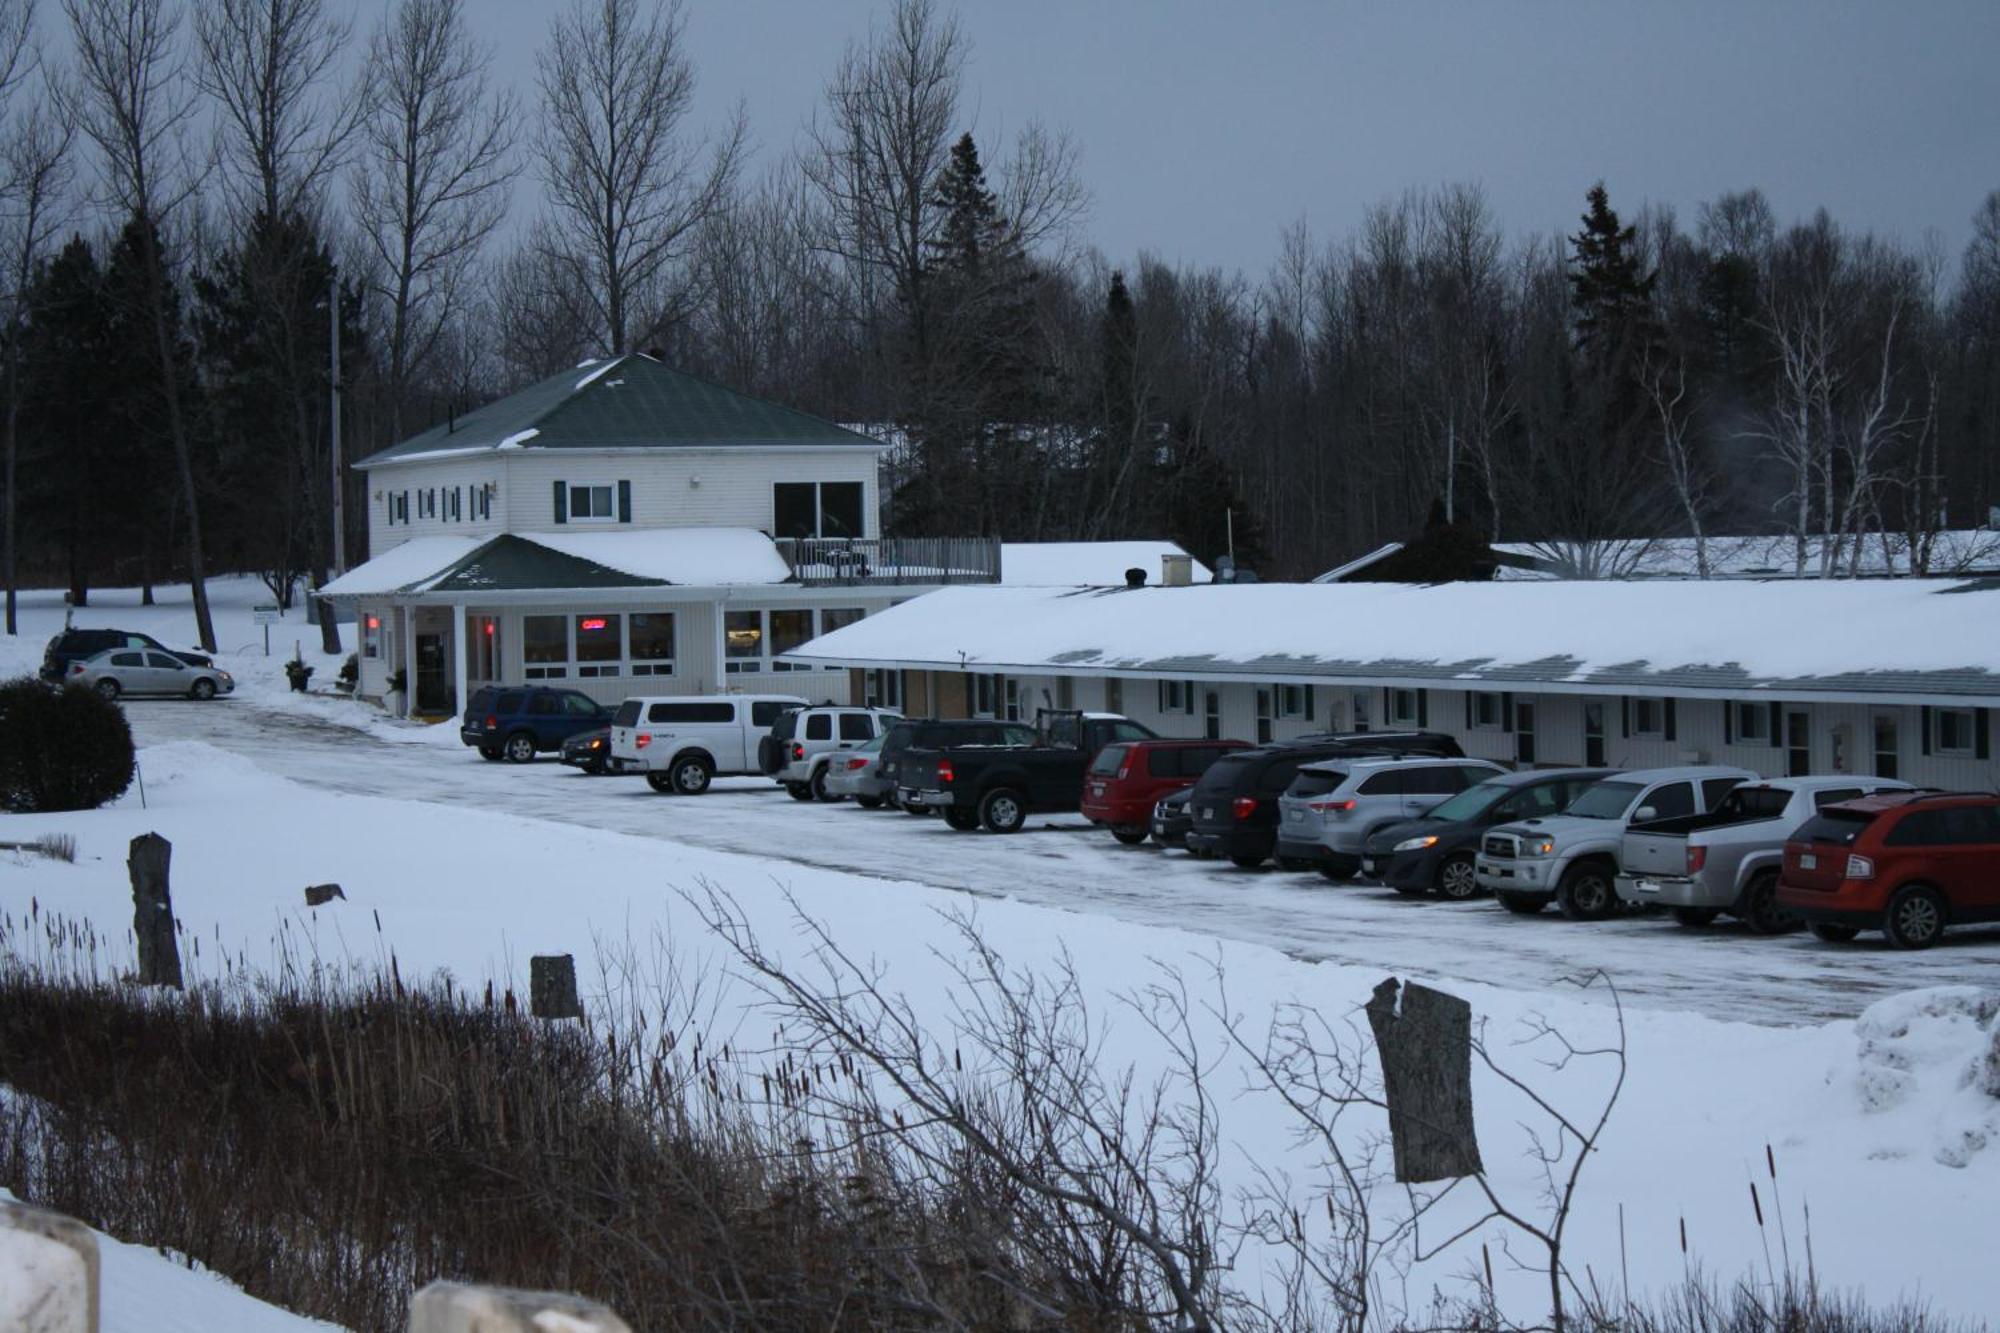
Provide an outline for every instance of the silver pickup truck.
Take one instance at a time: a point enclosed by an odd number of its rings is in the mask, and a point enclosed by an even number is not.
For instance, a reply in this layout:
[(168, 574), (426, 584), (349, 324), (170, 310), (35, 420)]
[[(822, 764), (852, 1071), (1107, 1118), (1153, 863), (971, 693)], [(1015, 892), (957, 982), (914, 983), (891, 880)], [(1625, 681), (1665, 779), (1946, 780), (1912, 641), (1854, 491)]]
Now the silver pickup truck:
[(1777, 904), (1775, 894), (1786, 839), (1824, 806), (1881, 791), (1909, 790), (1909, 784), (1891, 779), (1847, 775), (1763, 780), (1737, 786), (1710, 812), (1664, 820), (1628, 831), (1623, 838), (1616, 892), (1626, 904), (1669, 906), (1676, 921), (1685, 926), (1704, 926), (1725, 912), (1739, 918), (1758, 934), (1774, 934), (1793, 928), (1798, 922)]
[(1621, 908), (1614, 884), (1622, 840), (1629, 826), (1713, 809), (1734, 786), (1759, 776), (1748, 769), (1719, 766), (1692, 766), (1620, 772), (1585, 789), (1561, 814), (1511, 823), (1488, 831), (1481, 840), (1475, 874), (1478, 885), (1493, 892), (1498, 902), (1511, 913), (1534, 914), (1554, 901), (1567, 919), (1596, 921), (1612, 915)]

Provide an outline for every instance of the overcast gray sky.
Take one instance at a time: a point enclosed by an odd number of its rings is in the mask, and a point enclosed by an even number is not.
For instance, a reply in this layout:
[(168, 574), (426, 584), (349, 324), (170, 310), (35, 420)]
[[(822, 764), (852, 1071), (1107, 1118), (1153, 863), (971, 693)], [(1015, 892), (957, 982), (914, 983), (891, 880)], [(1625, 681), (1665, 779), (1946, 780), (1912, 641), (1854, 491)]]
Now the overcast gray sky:
[[(2000, 184), (2000, 1), (1672, 0), (1668, 3), (1335, 3), (1328, 0), (969, 0), (957, 9), (973, 40), (964, 116), (983, 144), (996, 144), (1033, 117), (1074, 134), (1094, 200), (1086, 236), (1116, 262), (1147, 248), (1167, 259), (1264, 272), (1282, 227), (1302, 217), (1320, 239), (1348, 232), (1367, 205), (1406, 188), (1456, 180), (1481, 181), (1508, 231), (1574, 229), (1589, 183), (1604, 177), (1616, 207), (1629, 214), (1645, 199), (1673, 204), (1691, 226), (1695, 205), (1724, 191), (1759, 185), (1786, 222), (1824, 205), (1847, 227), (1893, 233), (1914, 244), (1933, 228), (1956, 260), (1977, 203)], [(700, 74), (700, 119), (713, 124), (741, 97), (764, 154), (785, 152), (816, 104), (842, 49), (888, 10), (876, 0), (689, 0), (688, 40)], [(497, 73), (532, 95), (534, 49), (543, 39), (553, 0), (470, 0), (498, 49)]]

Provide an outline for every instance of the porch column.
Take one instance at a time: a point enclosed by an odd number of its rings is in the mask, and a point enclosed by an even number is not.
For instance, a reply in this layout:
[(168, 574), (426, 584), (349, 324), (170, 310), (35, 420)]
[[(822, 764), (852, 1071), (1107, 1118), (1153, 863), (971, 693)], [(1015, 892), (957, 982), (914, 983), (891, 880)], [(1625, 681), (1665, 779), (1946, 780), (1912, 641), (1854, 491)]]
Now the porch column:
[(454, 683), (453, 707), (455, 712), (463, 713), (469, 700), (468, 676), (467, 610), (465, 603), (454, 603), (452, 624)]
[(414, 716), (414, 702), (417, 685), (417, 663), (414, 643), (415, 639), (416, 607), (406, 602), (401, 608), (401, 640), (404, 680), (402, 717)]

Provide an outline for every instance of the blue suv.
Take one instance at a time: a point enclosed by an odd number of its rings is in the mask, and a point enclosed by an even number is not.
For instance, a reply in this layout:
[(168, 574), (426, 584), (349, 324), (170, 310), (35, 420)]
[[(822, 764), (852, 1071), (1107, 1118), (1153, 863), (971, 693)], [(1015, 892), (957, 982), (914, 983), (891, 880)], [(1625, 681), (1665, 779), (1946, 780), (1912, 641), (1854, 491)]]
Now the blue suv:
[(476, 748), (484, 759), (527, 763), (538, 753), (559, 751), (566, 740), (577, 733), (609, 726), (611, 711), (578, 691), (538, 686), (484, 687), (473, 693), (461, 725), (461, 741)]

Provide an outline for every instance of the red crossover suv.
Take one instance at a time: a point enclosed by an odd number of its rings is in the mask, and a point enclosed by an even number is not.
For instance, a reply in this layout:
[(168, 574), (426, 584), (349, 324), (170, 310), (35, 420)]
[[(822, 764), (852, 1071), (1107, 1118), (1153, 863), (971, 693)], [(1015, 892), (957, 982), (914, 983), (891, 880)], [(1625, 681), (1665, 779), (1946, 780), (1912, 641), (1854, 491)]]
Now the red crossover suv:
[(1785, 848), (1777, 901), (1805, 920), (1819, 939), (1845, 942), (1864, 929), (1880, 929), (1898, 948), (1917, 949), (1935, 945), (1947, 926), (2000, 920), (2000, 796), (1971, 794), (1886, 793), (1827, 806), (1792, 835)]
[(1189, 786), (1221, 756), (1232, 751), (1249, 748), (1246, 742), (1234, 740), (1187, 740), (1159, 739), (1111, 744), (1098, 753), (1086, 774), (1081, 810), (1094, 824), (1109, 826), (1120, 842), (1138, 845), (1148, 838), (1155, 802)]

